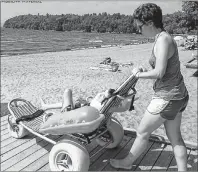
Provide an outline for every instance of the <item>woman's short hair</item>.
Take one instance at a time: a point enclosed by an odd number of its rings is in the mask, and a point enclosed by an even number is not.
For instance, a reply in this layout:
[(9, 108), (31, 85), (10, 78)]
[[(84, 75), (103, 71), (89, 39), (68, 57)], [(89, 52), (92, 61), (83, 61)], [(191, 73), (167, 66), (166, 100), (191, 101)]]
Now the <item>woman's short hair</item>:
[(162, 17), (162, 11), (160, 7), (153, 3), (146, 3), (141, 5), (135, 10), (133, 15), (134, 19), (136, 19), (144, 23), (148, 23), (146, 22), (151, 21), (153, 22), (155, 27), (158, 28), (163, 28)]

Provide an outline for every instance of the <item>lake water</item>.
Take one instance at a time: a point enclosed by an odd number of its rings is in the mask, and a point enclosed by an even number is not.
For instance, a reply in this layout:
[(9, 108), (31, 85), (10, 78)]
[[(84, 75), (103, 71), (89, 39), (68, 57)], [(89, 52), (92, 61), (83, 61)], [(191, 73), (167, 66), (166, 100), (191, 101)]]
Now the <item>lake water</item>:
[[(125, 34), (103, 33), (96, 33), (74, 32), (76, 31), (68, 32), (47, 31), (33, 30), (14, 29), (8, 28), (1, 28), (1, 56), (9, 56), (25, 54), (30, 54), (46, 52), (50, 52), (63, 51), (80, 49), (85, 48), (96, 48), (112, 46), (126, 45), (133, 44), (137, 44), (147, 42), (149, 41), (141, 35), (131, 34)], [(153, 40), (148, 40), (151, 41)]]

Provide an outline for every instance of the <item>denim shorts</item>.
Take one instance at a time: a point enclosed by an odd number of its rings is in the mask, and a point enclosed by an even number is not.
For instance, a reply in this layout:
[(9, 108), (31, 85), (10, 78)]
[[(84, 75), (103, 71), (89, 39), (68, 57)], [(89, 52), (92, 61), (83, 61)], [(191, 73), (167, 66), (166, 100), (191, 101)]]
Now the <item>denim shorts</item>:
[(189, 96), (188, 94), (185, 98), (178, 100), (172, 100), (168, 101), (160, 98), (153, 98), (147, 108), (147, 111), (152, 114), (154, 115), (158, 115), (158, 114), (163, 118), (167, 119), (168, 120), (174, 120), (177, 114), (183, 112), (188, 104)]

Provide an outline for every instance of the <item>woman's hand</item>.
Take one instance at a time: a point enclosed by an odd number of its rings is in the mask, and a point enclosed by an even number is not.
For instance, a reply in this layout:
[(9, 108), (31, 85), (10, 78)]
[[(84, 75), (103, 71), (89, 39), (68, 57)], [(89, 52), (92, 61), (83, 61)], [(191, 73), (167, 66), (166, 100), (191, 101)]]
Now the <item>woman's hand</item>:
[(144, 72), (148, 71), (145, 67), (141, 66), (137, 66), (139, 67), (135, 67), (132, 71), (132, 72), (136, 77), (139, 72)]

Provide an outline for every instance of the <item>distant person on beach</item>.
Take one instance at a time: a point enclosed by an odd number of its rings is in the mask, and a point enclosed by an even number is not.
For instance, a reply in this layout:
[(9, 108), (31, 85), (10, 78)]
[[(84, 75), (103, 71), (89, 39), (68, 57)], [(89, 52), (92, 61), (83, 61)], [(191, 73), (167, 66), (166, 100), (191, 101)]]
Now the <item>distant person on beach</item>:
[(144, 35), (150, 37), (154, 37), (155, 39), (149, 63), (152, 69), (148, 71), (142, 67), (134, 68), (132, 72), (139, 78), (146, 79), (153, 79), (155, 80), (153, 88), (154, 90), (154, 94), (150, 103), (145, 112), (144, 116), (141, 121), (137, 130), (137, 136), (129, 153), (124, 159), (111, 159), (110, 163), (113, 167), (118, 168), (127, 169), (131, 169), (134, 162), (145, 150), (147, 146), (149, 138), (152, 132), (159, 128), (163, 124), (164, 124), (167, 136), (171, 143), (173, 148), (174, 153), (178, 168), (178, 171), (187, 171), (187, 152), (185, 144), (182, 138), (180, 129), (182, 114), (186, 107), (189, 99), (188, 92), (185, 85), (183, 77), (180, 70), (180, 64), (178, 52), (177, 45), (173, 38), (164, 30), (162, 20), (162, 12), (160, 7), (155, 4), (151, 3), (147, 3), (138, 7), (134, 12), (134, 20), (140, 32)]

